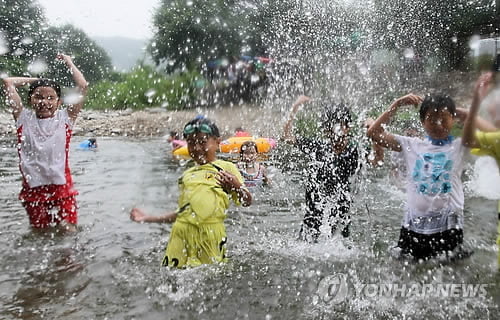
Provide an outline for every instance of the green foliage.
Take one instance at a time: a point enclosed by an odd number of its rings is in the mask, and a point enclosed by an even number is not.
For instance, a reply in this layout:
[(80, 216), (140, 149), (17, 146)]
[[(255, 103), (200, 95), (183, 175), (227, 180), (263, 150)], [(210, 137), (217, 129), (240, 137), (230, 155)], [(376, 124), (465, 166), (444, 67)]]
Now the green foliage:
[(171, 110), (180, 109), (192, 106), (197, 96), (195, 87), (195, 83), (200, 76), (195, 72), (171, 75), (167, 77), (147, 66), (139, 66), (130, 72), (122, 75), (122, 79), (118, 82), (107, 80), (101, 81), (91, 86), (88, 93), (88, 97), (86, 105), (91, 108), (102, 109), (126, 109), (124, 108), (140, 109), (153, 106), (162, 106)]
[[(93, 41), (82, 31), (70, 25), (55, 28), (47, 26), (46, 18), (43, 11), (37, 2), (33, 0), (0, 0), (0, 51), (2, 55), (0, 61), (0, 71), (10, 76), (33, 76), (53, 78), (65, 85), (72, 85), (71, 76), (64, 65), (55, 60), (57, 53), (65, 53), (74, 56), (74, 62), (80, 69), (88, 81), (93, 82), (102, 79), (107, 76), (111, 66), (111, 60), (104, 50)], [(42, 67), (29, 70), (29, 65), (35, 61), (39, 62)]]
[(375, 4), (374, 20), (375, 38), (379, 40), (374, 44), (379, 48), (400, 49), (413, 48), (417, 54), (427, 57), (439, 57), (441, 62), (441, 69), (456, 69), (463, 66), (463, 62), (469, 50), (468, 43), (470, 36), (474, 34), (486, 34), (494, 32), (495, 10), (494, 2), (490, 0), (446, 0), (442, 1), (426, 0), (417, 0), (413, 1), (399, 0), (390, 1), (378, 0)]
[(190, 1), (180, 0), (165, 1), (154, 16), (154, 25), (157, 30), (149, 49), (156, 64), (166, 63), (166, 69), (171, 71), (177, 69), (192, 69), (205, 61), (218, 57), (239, 55), (241, 42), (238, 32), (238, 25), (242, 22), (238, 20), (234, 9), (235, 1), (227, 0), (194, 0)]
[(91, 39), (81, 30), (71, 25), (66, 25), (59, 27), (52, 27), (47, 29), (47, 36), (42, 42), (48, 48), (44, 55), (49, 64), (51, 72), (50, 77), (57, 79), (66, 85), (72, 85), (72, 79), (64, 65), (53, 60), (59, 51), (67, 54), (72, 55), (74, 62), (83, 73), (87, 81), (91, 83), (108, 77), (109, 73), (112, 69), (111, 59), (106, 52)]
[(296, 121), (295, 120), (295, 125), (294, 132), (296, 136), (307, 137), (317, 137), (320, 133), (319, 119), (316, 115), (312, 114), (300, 114)]
[(0, 56), (0, 70), (3, 72), (9, 71), (11, 74), (15, 74), (20, 75), (24, 73), (27, 67), (26, 62), (19, 58), (10, 56)]
[[(43, 38), (45, 34), (43, 27), (45, 24), (45, 17), (41, 8), (38, 4), (32, 0), (0, 0), (0, 29), (4, 44), (0, 39), (0, 46), (6, 48), (5, 56), (12, 58), (16, 57), (27, 62), (32, 57), (40, 53), (43, 49), (36, 45), (39, 40)], [(5, 48), (0, 48), (1, 51)]]

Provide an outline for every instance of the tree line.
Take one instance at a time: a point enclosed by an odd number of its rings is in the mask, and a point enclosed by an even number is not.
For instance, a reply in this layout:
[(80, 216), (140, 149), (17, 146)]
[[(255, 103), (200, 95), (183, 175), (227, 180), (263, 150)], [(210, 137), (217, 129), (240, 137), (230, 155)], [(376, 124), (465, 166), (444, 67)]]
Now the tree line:
[[(443, 70), (463, 68), (467, 55), (470, 36), (474, 34), (493, 35), (498, 32), (495, 2), (490, 0), (378, 0), (366, 1), (296, 0), (162, 0), (153, 17), (154, 34), (147, 49), (156, 65), (156, 72), (161, 72), (175, 82), (174, 73), (189, 73), (191, 78), (199, 80), (192, 72), (200, 72), (209, 61), (223, 57), (246, 55), (272, 57), (278, 61), (299, 58), (301, 63), (319, 63), (314, 59), (335, 59), (346, 56), (354, 52), (370, 52), (378, 49), (403, 50), (410, 47), (422, 57), (432, 56), (440, 60)], [(49, 25), (43, 10), (35, 0), (0, 0), (0, 72), (4, 74), (26, 74), (35, 61), (42, 61), (46, 66), (42, 75), (62, 80), (63, 84), (68, 82), (71, 77), (53, 59), (58, 51), (73, 54), (76, 63), (92, 84), (104, 80), (110, 87), (115, 82), (135, 78), (114, 73), (108, 54), (82, 31), (71, 25), (55, 27)], [(138, 74), (145, 73), (143, 67)]]

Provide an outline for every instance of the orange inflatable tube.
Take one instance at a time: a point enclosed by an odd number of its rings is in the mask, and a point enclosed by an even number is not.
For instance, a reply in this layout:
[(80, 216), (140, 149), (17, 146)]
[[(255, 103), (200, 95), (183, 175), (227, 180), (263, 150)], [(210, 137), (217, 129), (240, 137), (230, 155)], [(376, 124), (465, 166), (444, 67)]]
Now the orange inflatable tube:
[(242, 144), (247, 141), (254, 141), (257, 146), (258, 153), (268, 153), (273, 146), (273, 140), (266, 138), (242, 137), (231, 137), (221, 142), (219, 146), (220, 152), (227, 153), (239, 153)]
[[(221, 142), (219, 146), (220, 152), (225, 153), (239, 153), (241, 149), (242, 144), (247, 141), (253, 141), (257, 144), (258, 153), (268, 153), (276, 144), (274, 139), (266, 138), (242, 137), (231, 137)], [(190, 157), (189, 152), (187, 146), (183, 146), (172, 151), (173, 156), (179, 159), (189, 159)]]

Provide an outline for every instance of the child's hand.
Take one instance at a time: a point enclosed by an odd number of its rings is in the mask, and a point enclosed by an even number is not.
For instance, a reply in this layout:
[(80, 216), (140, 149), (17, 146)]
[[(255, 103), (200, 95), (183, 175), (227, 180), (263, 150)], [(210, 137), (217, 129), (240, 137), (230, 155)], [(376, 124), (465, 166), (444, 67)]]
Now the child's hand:
[(72, 61), (70, 56), (68, 55), (64, 55), (66, 54), (59, 53), (58, 55), (57, 53), (56, 59), (61, 60), (65, 62), (70, 62)]
[(133, 208), (130, 213), (130, 218), (132, 221), (139, 222), (144, 222), (146, 215), (143, 211), (137, 208)]
[(220, 171), (216, 177), (217, 180), (222, 188), (227, 192), (235, 191), (241, 187), (241, 183), (238, 180), (234, 175), (228, 172), (224, 171)]
[(423, 98), (417, 95), (413, 94), (409, 94), (407, 95), (406, 95), (397, 99), (396, 101), (398, 105), (398, 106), (409, 105), (414, 105), (416, 108), (421, 102), (422, 104)]
[(474, 90), (474, 98), (479, 99), (480, 102), (486, 95), (490, 87), (491, 82), (493, 78), (493, 74), (492, 72), (489, 72), (482, 74), (476, 82)]

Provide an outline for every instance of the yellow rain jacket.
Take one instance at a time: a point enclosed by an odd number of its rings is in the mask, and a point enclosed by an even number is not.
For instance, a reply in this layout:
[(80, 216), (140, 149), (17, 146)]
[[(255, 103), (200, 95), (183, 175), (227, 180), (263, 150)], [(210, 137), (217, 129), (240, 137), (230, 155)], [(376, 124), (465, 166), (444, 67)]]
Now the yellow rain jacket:
[(195, 166), (186, 170), (179, 180), (180, 195), (178, 201), (177, 217), (172, 229), (162, 265), (167, 266), (180, 267), (200, 265), (226, 261), (225, 253), (226, 233), (224, 222), (231, 198), (236, 204), (240, 205), (237, 193), (227, 194), (218, 183), (216, 179), (218, 172), (223, 170), (232, 174), (243, 184), (244, 180), (236, 167), (233, 163), (221, 160), (217, 160), (211, 163)]

